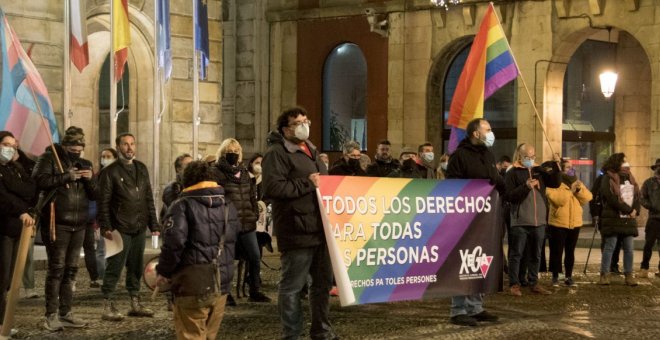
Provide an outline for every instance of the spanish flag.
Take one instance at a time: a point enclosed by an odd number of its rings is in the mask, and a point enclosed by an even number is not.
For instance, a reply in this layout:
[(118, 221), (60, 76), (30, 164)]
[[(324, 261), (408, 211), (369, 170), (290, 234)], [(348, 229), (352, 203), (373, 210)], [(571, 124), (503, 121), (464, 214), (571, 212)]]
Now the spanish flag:
[(509, 44), (491, 2), (481, 23), (478, 33), (475, 38), (460, 77), (451, 103), (449, 116), (447, 124), (452, 127), (449, 143), (448, 152), (453, 152), (465, 135), (465, 128), (472, 119), (484, 117), (484, 101), (499, 89), (511, 81), (517, 78), (519, 71), (514, 60)]
[(128, 7), (127, 0), (111, 0), (113, 8), (112, 23), (112, 50), (115, 55), (115, 81), (118, 82), (122, 77), (128, 54), (128, 48), (130, 44), (130, 28), (128, 16)]

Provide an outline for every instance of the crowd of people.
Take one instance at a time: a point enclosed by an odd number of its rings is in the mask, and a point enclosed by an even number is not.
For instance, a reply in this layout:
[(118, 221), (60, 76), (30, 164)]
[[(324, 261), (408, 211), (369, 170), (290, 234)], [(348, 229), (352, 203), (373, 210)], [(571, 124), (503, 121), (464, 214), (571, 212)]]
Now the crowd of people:
[[(140, 295), (146, 235), (163, 236), (156, 283), (160, 290), (168, 290), (177, 338), (216, 338), (226, 306), (237, 304), (231, 293), (235, 260), (245, 263), (249, 302), (268, 303), (272, 300), (261, 291), (261, 258), (264, 247), (273, 251), (264, 212), (270, 211), (281, 263), (277, 300), (283, 339), (300, 339), (304, 326), (301, 297), (308, 294), (311, 313), (311, 338), (337, 339), (329, 318), (329, 297), (333, 284), (333, 275), (316, 194), (321, 175), (438, 179), (488, 179), (502, 199), (503, 225), (493, 224), (492, 228), (506, 228), (508, 249), (505, 268), (508, 278), (508, 292), (513, 296), (523, 296), (523, 286), (532, 294), (553, 294), (539, 283), (539, 271), (545, 270), (545, 241), (549, 243), (549, 267), (553, 286), (573, 286), (574, 254), (587, 203), (602, 235), (602, 254), (599, 283), (607, 286), (618, 244), (623, 250), (623, 272), (626, 286), (637, 286), (633, 266), (633, 239), (638, 233), (636, 218), (643, 207), (649, 210), (644, 255), (638, 276), (648, 277), (652, 248), (660, 239), (660, 158), (651, 167), (655, 174), (639, 186), (623, 153), (610, 155), (591, 189), (581, 182), (571, 162), (555, 155), (551, 161), (537, 162), (535, 146), (523, 142), (513, 152), (513, 157), (502, 156), (498, 161), (490, 150), (496, 140), (487, 119), (476, 119), (467, 124), (466, 137), (451, 155), (443, 154), (436, 159), (433, 145), (425, 142), (416, 149), (402, 148), (396, 159), (390, 141), (379, 141), (373, 162), (354, 140), (344, 144), (341, 158), (331, 164), (328, 155), (320, 152), (309, 140), (310, 122), (303, 107), (288, 109), (277, 118), (277, 128), (268, 135), (268, 150), (244, 161), (242, 147), (233, 137), (223, 141), (216, 153), (197, 161), (189, 153), (178, 156), (174, 163), (176, 178), (163, 189), (161, 212), (157, 212), (147, 167), (136, 158), (136, 138), (127, 132), (116, 137), (115, 148), (102, 149), (99, 169), (95, 174), (92, 162), (82, 157), (86, 143), (83, 129), (69, 126), (61, 142), (46, 149), (36, 162), (31, 164), (10, 132), (0, 131), (0, 321), (4, 316), (7, 294), (22, 228), (38, 223), (48, 259), (45, 293), (44, 327), (51, 331), (84, 327), (88, 322), (74, 313), (73, 300), (80, 253), (83, 248), (91, 288), (100, 288), (104, 299), (102, 320), (118, 322), (125, 318), (119, 309), (115, 289), (124, 268), (130, 304), (128, 317), (153, 317), (154, 311), (142, 304)], [(497, 316), (484, 309), (482, 294), (452, 297), (449, 322), (466, 327), (499, 320)], [(104, 243), (120, 238), (124, 249), (106, 259)], [(35, 286), (29, 275), (23, 280), (27, 296)]]

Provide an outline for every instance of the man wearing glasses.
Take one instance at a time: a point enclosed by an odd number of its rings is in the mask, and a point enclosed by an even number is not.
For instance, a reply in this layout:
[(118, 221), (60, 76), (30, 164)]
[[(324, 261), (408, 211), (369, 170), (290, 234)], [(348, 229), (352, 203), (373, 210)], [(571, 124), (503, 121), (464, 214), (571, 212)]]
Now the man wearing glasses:
[(279, 250), (281, 254), (281, 275), (279, 285), (278, 306), (282, 327), (282, 339), (300, 339), (303, 327), (303, 314), (301, 304), (301, 293), (309, 275), (312, 280), (310, 287), (309, 300), (312, 320), (310, 334), (311, 339), (333, 339), (337, 338), (329, 321), (329, 293), (332, 283), (332, 269), (323, 229), (320, 211), (316, 197), (316, 188), (319, 184), (319, 175), (327, 175), (327, 169), (318, 157), (318, 152), (313, 144), (308, 140), (310, 122), (307, 118), (307, 113), (304, 108), (296, 107), (285, 111), (277, 118), (277, 131), (271, 132), (268, 137), (270, 147), (262, 159), (264, 196), (272, 201), (272, 213), (274, 224), (274, 232), (277, 237)]
[(550, 292), (538, 284), (538, 275), (541, 259), (541, 254), (547, 221), (547, 204), (546, 187), (557, 188), (561, 185), (561, 173), (557, 162), (548, 162), (540, 166), (536, 163), (535, 148), (532, 144), (523, 143), (518, 146), (514, 155), (513, 168), (506, 173), (505, 180), (506, 192), (503, 199), (511, 204), (510, 214), (511, 218), (509, 253), (509, 275), (510, 293), (514, 296), (521, 296), (519, 273), (521, 260), (526, 247), (529, 242), (528, 276), (531, 293), (548, 295)]

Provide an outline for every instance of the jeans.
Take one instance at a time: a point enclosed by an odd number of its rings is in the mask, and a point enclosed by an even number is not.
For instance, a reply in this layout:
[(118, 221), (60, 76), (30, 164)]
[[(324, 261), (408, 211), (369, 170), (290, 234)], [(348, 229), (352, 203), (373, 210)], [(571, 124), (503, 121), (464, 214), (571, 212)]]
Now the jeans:
[[(614, 272), (619, 270), (618, 261), (619, 263), (620, 252), (623, 236), (619, 235), (617, 235), (617, 241), (615, 247), (613, 251), (611, 260), (610, 265), (610, 272)], [(605, 243), (605, 238), (601, 238), (601, 253), (605, 252), (604, 251)]]
[(117, 283), (121, 275), (123, 268), (126, 267), (126, 279), (125, 284), (130, 297), (139, 296), (139, 293), (144, 264), (143, 261), (146, 236), (144, 231), (133, 235), (120, 232), (123, 243), (123, 250), (119, 253), (107, 259), (102, 288), (102, 292), (105, 299), (113, 298)]
[(559, 227), (550, 226), (549, 231), (550, 237), (549, 241), (550, 249), (550, 270), (554, 277), (558, 277), (558, 273), (562, 272), (562, 256), (565, 252), (564, 264), (566, 277), (571, 277), (573, 270), (575, 257), (574, 256), (576, 246), (580, 231), (580, 228), (575, 228), (571, 229)]
[(101, 236), (96, 242), (96, 261), (97, 267), (98, 279), (102, 280), (104, 276), (106, 264), (105, 253), (105, 241), (104, 237)]
[(34, 242), (35, 238), (31, 238), (25, 265), (24, 270), (22, 281), (23, 288), (28, 289), (34, 289), (35, 287), (34, 269), (33, 258)]
[[(601, 273), (609, 273), (609, 271), (613, 253), (617, 242), (617, 236), (616, 235), (605, 238), (605, 243), (601, 261)], [(634, 253), (633, 248), (633, 236), (623, 236), (622, 246), (624, 251), (624, 273), (632, 273), (633, 269), (633, 257)]]
[(94, 224), (88, 224), (85, 230), (83, 246), (84, 252), (85, 265), (90, 277), (90, 281), (95, 281), (99, 279), (99, 276), (97, 263), (95, 246), (96, 242), (95, 237), (95, 229)]
[(260, 272), (261, 255), (256, 236), (256, 231), (252, 231), (244, 234), (239, 235), (238, 241), (247, 258), (249, 273), (248, 281), (250, 288), (250, 295), (259, 292), (261, 283)]
[(7, 293), (10, 286), (18, 249), (20, 237), (15, 238), (3, 235), (0, 235), (0, 320), (4, 320), (4, 316), (7, 299)]
[[(645, 230), (645, 243), (643, 253), (643, 259), (641, 265), (641, 269), (649, 269), (649, 264), (652, 254), (654, 244), (657, 243), (659, 248), (658, 251), (660, 257), (660, 219), (656, 218), (649, 218), (646, 225)], [(658, 267), (660, 270), (660, 261)]]
[(308, 274), (311, 275), (311, 281), (309, 299), (312, 320), (310, 333), (311, 339), (332, 339), (336, 337), (329, 321), (329, 291), (332, 285), (333, 274), (329, 255), (326, 244), (324, 243), (318, 246), (281, 251), (281, 274), (279, 286), (278, 308), (282, 325), (282, 339), (300, 339), (303, 327), (303, 315), (301, 303), (301, 292), (307, 281)]
[(509, 282), (510, 286), (516, 285), (520, 285), (519, 274), (521, 260), (527, 244), (530, 243), (530, 251), (528, 265), (528, 271), (529, 285), (533, 287), (537, 284), (541, 257), (542, 246), (545, 234), (545, 226), (511, 226), (511, 235), (512, 243), (508, 245), (510, 246), (509, 269)]
[(74, 231), (67, 227), (62, 227), (58, 225), (56, 228), (56, 241), (51, 241), (48, 229), (42, 227), (42, 238), (46, 247), (48, 262), (48, 268), (45, 288), (46, 310), (46, 316), (55, 313), (59, 310), (60, 315), (64, 315), (71, 311), (71, 307), (73, 296), (73, 283), (78, 270), (78, 264), (80, 256), (80, 251), (83, 244), (85, 229)]
[(483, 294), (475, 294), (471, 295), (452, 296), (451, 302), (450, 317), (461, 315), (470, 315), (470, 316), (478, 314), (483, 311)]

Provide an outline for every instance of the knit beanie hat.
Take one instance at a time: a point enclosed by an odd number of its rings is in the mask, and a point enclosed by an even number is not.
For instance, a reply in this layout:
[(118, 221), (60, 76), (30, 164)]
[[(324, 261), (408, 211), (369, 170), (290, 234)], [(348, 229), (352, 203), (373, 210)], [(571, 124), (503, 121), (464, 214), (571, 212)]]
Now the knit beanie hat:
[(66, 130), (65, 135), (62, 140), (61, 145), (66, 146), (85, 146), (84, 131), (80, 128), (75, 126), (71, 126)]

